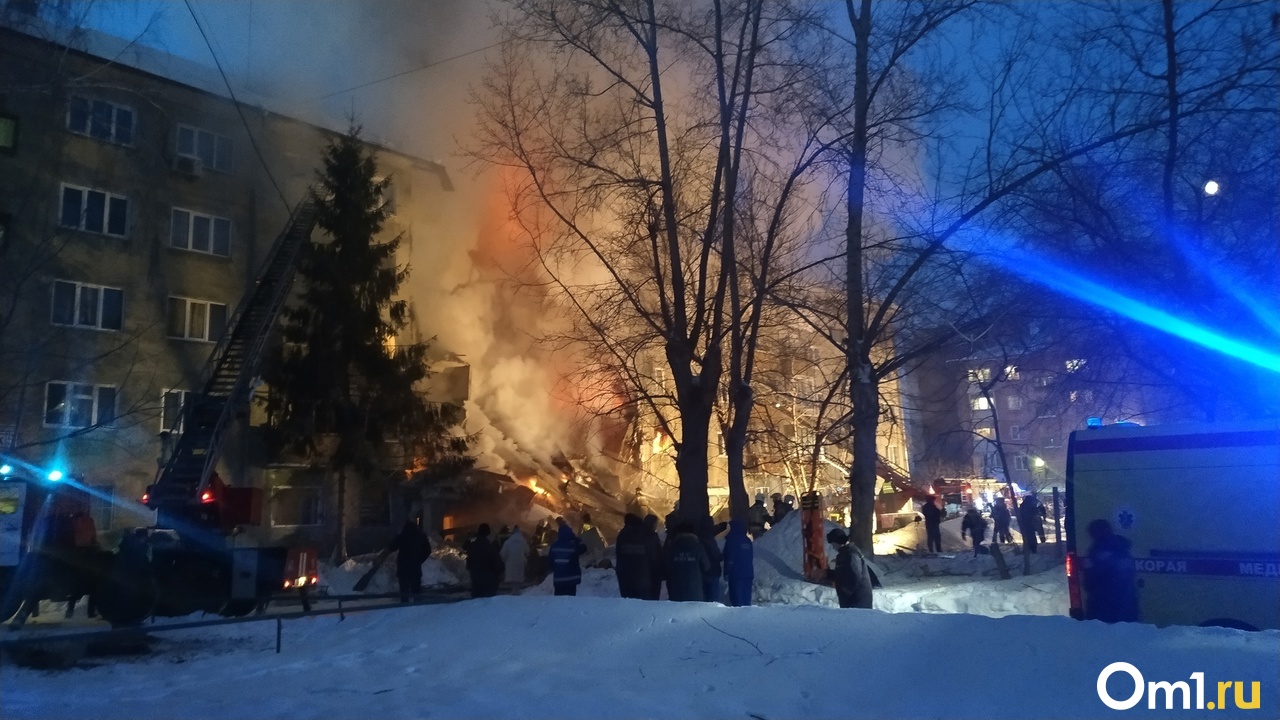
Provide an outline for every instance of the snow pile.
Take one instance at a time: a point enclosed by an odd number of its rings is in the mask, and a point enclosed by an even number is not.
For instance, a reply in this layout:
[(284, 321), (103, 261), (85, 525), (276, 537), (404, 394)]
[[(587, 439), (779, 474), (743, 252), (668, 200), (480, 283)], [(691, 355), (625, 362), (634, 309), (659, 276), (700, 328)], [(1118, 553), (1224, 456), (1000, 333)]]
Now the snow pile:
[[(605, 598), (620, 598), (615, 571), (611, 569), (589, 568), (584, 568), (582, 572), (582, 582), (578, 585), (577, 596)], [(554, 595), (553, 578), (549, 574), (546, 579), (541, 583), (524, 591), (524, 595)]]
[[(376, 556), (362, 556), (350, 558), (337, 567), (321, 561), (319, 569), (319, 586), (322, 593), (330, 595), (355, 595), (354, 586), (372, 567)], [(454, 585), (460, 582), (458, 576), (448, 568), (442, 559), (433, 555), (423, 562), (422, 569), (424, 587), (436, 587)], [(395, 573), (395, 557), (389, 557), (374, 575), (364, 593), (373, 595), (396, 593), (399, 588)]]
[[(281, 654), (275, 654), (276, 622), (249, 623), (162, 633), (151, 655), (92, 659), (71, 673), (39, 671), (7, 665), (0, 675), (0, 715), (6, 719), (159, 718), (466, 718), (886, 718), (909, 717), (1087, 718), (1115, 716), (1097, 697), (1099, 671), (1119, 659), (1135, 665), (1148, 680), (1182, 680), (1203, 671), (1209, 700), (1219, 679), (1259, 681), (1261, 711), (1214, 710), (1214, 717), (1276, 717), (1280, 710), (1280, 631), (1248, 633), (1217, 628), (1157, 628), (1145, 625), (1110, 626), (1058, 617), (987, 618), (970, 615), (887, 614), (879, 611), (812, 608), (728, 608), (717, 604), (653, 602), (600, 598), (502, 597), (446, 605), (416, 606), (285, 621)], [(994, 692), (991, 662), (953, 662), (932, 669), (925, 653), (929, 647), (963, 660), (965, 648), (995, 651), (1001, 667), (1020, 669), (1024, 676), (1012, 692)], [(1126, 699), (1134, 686), (1124, 675), (1112, 680), (1112, 696)]]
[(888, 612), (899, 613), (917, 612), (930, 613), (968, 613), (997, 618), (1012, 615), (1067, 615), (1069, 604), (1065, 572), (1052, 570), (1042, 574), (1023, 577), (1019, 575), (1009, 580), (975, 580), (954, 578), (886, 587), (875, 591), (873, 595), (874, 608)]

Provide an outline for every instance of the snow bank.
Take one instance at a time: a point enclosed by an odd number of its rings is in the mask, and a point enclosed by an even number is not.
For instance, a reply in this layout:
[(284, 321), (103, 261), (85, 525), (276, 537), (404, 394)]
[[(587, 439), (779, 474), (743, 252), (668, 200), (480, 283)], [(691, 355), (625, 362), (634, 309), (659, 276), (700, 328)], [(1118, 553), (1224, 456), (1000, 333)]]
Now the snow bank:
[[(356, 558), (350, 558), (337, 567), (325, 562), (320, 563), (318, 584), (322, 593), (333, 595), (345, 595), (354, 594), (354, 586), (372, 567), (375, 556), (363, 556)], [(460, 582), (458, 576), (446, 566), (444, 560), (434, 555), (426, 560), (422, 566), (424, 588), (454, 585)], [(395, 558), (388, 558), (374, 575), (365, 591), (366, 594), (386, 594), (398, 592), (398, 584), (395, 573)]]
[[(1206, 685), (1228, 678), (1260, 682), (1261, 711), (1214, 710), (1213, 717), (1276, 717), (1280, 712), (1280, 633), (1130, 625), (1112, 626), (1057, 617), (984, 618), (972, 615), (889, 614), (872, 610), (833, 610), (809, 607), (729, 608), (717, 604), (654, 602), (602, 598), (502, 597), (446, 605), (418, 606), (285, 621), (281, 654), (276, 654), (274, 621), (165, 632), (151, 655), (92, 659), (92, 665), (60, 674), (8, 666), (0, 674), (0, 715), (9, 720), (196, 718), (504, 718), (897, 718), (901, 717), (1084, 718), (1116, 716), (1096, 696), (1099, 671), (1118, 659), (1132, 663), (1150, 680), (1184, 681), (1192, 672), (1204, 672)], [(964, 662), (967, 647), (996, 653), (1000, 667), (1022, 673), (1009, 692), (990, 691), (997, 679), (990, 662)], [(933, 668), (924, 653), (929, 647), (956, 661)], [(1126, 697), (1133, 687), (1115, 680), (1115, 696)]]

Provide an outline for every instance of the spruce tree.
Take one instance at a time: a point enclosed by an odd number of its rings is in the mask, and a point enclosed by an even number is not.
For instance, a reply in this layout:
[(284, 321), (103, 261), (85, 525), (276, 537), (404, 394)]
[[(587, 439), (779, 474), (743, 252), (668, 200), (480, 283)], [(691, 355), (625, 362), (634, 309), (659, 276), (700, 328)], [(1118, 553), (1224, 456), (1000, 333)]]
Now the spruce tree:
[(301, 290), (283, 313), (281, 339), (265, 377), (269, 385), (267, 412), (276, 443), (327, 467), (336, 475), (338, 532), (334, 559), (346, 558), (346, 512), (348, 482), (366, 482), (376, 470), (387, 470), (389, 440), (400, 443), (402, 470), (425, 468), (438, 474), (465, 469), (467, 439), (452, 429), (462, 421), (460, 408), (428, 402), (421, 385), (429, 376), (426, 343), (402, 344), (400, 334), (408, 326), (408, 302), (396, 296), (410, 269), (394, 262), (400, 239), (376, 240), (390, 212), (383, 196), (390, 179), (379, 179), (375, 159), (360, 137), (360, 128), (354, 125), (326, 148), (314, 195), (318, 227), (325, 235), (304, 247), (297, 271)]

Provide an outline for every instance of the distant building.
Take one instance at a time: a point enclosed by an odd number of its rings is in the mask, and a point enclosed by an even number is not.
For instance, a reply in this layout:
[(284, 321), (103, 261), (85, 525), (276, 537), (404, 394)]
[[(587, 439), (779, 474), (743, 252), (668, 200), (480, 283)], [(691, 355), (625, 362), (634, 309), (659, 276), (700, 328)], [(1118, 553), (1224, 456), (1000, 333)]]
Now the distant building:
[[(182, 401), (200, 385), (206, 360), (295, 205), (313, 182), (322, 149), (339, 128), (319, 127), (225, 95), (215, 72), (192, 63), (85, 30), (61, 36), (23, 16), (19, 28), (0, 26), (0, 448), (40, 467), (59, 467), (96, 491), (94, 514), (102, 533), (151, 523), (154, 515), (138, 502), (166, 451), (164, 434), (180, 431)], [(336, 517), (327, 471), (307, 465), (269, 462), (254, 434), (240, 427), (225, 445), (218, 472), (234, 484), (256, 484), (267, 490), (262, 529), (253, 532), (266, 541), (292, 535), (323, 543)], [(384, 232), (389, 237), (403, 233), (400, 262), (440, 229), (452, 186), (444, 166), (375, 145), (380, 170), (392, 178), (389, 192), (395, 213)], [(382, 542), (389, 533), (397, 477), (353, 497), (347, 510), (351, 547)], [(461, 405), (470, 389), (464, 362), (447, 362), (432, 399)]]

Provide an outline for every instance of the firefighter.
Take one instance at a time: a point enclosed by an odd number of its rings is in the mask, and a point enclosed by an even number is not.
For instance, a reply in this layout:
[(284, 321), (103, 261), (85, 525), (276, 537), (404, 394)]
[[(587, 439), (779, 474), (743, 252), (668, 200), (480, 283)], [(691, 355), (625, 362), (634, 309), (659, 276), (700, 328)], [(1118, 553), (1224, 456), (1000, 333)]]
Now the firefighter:
[(687, 521), (682, 520), (669, 532), (665, 552), (665, 573), (669, 599), (675, 601), (701, 601), (705, 599), (706, 589), (703, 579), (710, 568), (711, 563), (701, 540), (695, 532), (693, 525)]
[(559, 525), (557, 540), (550, 545), (548, 557), (552, 569), (554, 594), (558, 596), (574, 596), (581, 581), (581, 566), (578, 558), (588, 552), (587, 548), (567, 524)]
[(757, 493), (755, 496), (755, 503), (748, 509), (747, 530), (752, 539), (757, 539), (766, 532), (766, 525), (769, 523), (770, 515), (765, 504), (765, 497), (764, 493)]
[(633, 513), (627, 513), (624, 518), (624, 526), (617, 536), (615, 543), (617, 579), (620, 597), (640, 599), (647, 598), (653, 585), (653, 573), (660, 551), (655, 539), (652, 543), (641, 518)]
[(1037, 553), (1037, 543), (1038, 533), (1043, 533), (1037, 499), (1031, 493), (1024, 497), (1021, 505), (1018, 509), (1018, 521), (1026, 550), (1031, 553)]
[(422, 565), (431, 553), (431, 546), (428, 538), (413, 520), (406, 520), (400, 532), (392, 539), (387, 552), (397, 552), (396, 572), (401, 602), (407, 602), (412, 598), (418, 597), (422, 591)]
[(723, 557), (715, 536), (724, 529), (716, 525), (711, 517), (703, 517), (701, 524), (701, 530), (698, 535), (710, 563), (703, 574), (704, 594), (706, 602), (719, 602), (721, 598), (721, 587), (720, 582), (722, 561)]
[(975, 555), (982, 553), (981, 546), (984, 539), (987, 526), (987, 520), (983, 518), (976, 505), (971, 504), (962, 521), (962, 540), (964, 539), (967, 532), (971, 537)]
[[(773, 514), (771, 518), (771, 527), (777, 526), (793, 508), (791, 504), (786, 501), (780, 493), (773, 493), (771, 497), (773, 504)], [(791, 496), (786, 497), (791, 499)]]
[(993, 543), (1011, 543), (1013, 539), (1010, 529), (1011, 515), (1004, 497), (997, 495), (992, 505), (991, 516), (993, 526)]
[(873, 605), (871, 576), (864, 557), (857, 547), (849, 543), (849, 537), (843, 529), (835, 528), (827, 534), (827, 542), (837, 549), (837, 556), (834, 569), (826, 571), (828, 579), (834, 582), (840, 607), (870, 609)]

